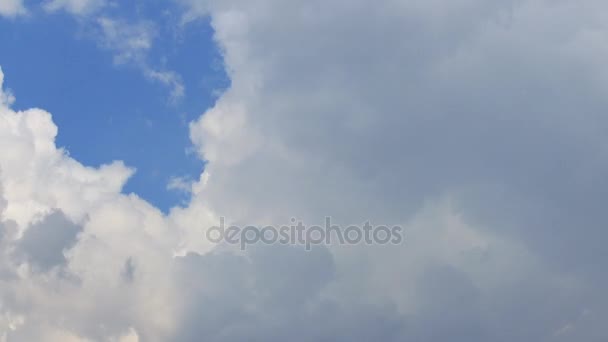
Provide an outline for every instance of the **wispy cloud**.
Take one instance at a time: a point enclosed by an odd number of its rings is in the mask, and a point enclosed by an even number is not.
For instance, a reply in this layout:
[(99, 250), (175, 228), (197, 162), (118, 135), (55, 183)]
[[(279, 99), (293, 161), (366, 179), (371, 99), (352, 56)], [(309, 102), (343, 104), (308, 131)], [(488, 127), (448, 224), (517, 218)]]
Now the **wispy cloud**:
[(114, 56), (114, 63), (118, 65), (129, 65), (138, 68), (147, 79), (162, 84), (170, 89), (170, 99), (173, 103), (179, 100), (185, 95), (185, 88), (181, 76), (173, 71), (155, 67), (148, 62), (149, 54), (155, 39), (158, 35), (158, 29), (154, 24), (148, 21), (141, 21), (133, 23), (106, 17), (99, 17), (96, 22), (99, 29), (99, 33), (98, 37), (101, 47), (112, 52)]
[(64, 10), (74, 15), (82, 16), (83, 15), (87, 15), (95, 12), (100, 9), (106, 5), (106, 0), (49, 0), (43, 4), (44, 9), (50, 12), (56, 12), (54, 11)]
[(112, 51), (114, 54), (114, 62), (117, 64), (124, 64), (131, 63), (140, 64), (145, 62), (148, 52), (152, 46), (153, 41), (157, 34), (157, 30), (154, 24), (146, 21), (142, 21), (135, 23), (131, 23), (106, 17), (101, 17), (96, 20), (99, 30), (99, 40), (102, 47)]
[(0, 16), (9, 17), (15, 17), (21, 15), (28, 13), (23, 3), (23, 0), (0, 0)]

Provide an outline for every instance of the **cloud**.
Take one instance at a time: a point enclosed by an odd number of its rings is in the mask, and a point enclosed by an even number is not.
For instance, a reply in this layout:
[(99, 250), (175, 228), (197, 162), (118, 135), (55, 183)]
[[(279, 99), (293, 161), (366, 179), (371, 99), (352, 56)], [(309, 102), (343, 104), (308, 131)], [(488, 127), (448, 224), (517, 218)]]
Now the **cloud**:
[(13, 104), (15, 100), (15, 98), (10, 89), (3, 89), (4, 79), (4, 75), (2, 70), (0, 66), (0, 106), (9, 106)]
[[(192, 226), (187, 230), (173, 218), (164, 216), (160, 211), (136, 196), (121, 194), (122, 186), (134, 171), (120, 162), (114, 162), (95, 168), (83, 166), (54, 144), (57, 131), (49, 113), (39, 109), (15, 111), (8, 106), (12, 101), (3, 101), (0, 105), (0, 145), (7, 147), (0, 150), (0, 324), (0, 339), (10, 341), (53, 340), (156, 341), (168, 340), (174, 334), (177, 305), (182, 303), (173, 278), (167, 276), (175, 266), (174, 256), (184, 248), (210, 249), (212, 245), (198, 246), (200, 230)], [(204, 208), (198, 211), (200, 216), (209, 215), (209, 219), (199, 221), (200, 228), (210, 225), (212, 217)], [(183, 241), (188, 235), (197, 238), (192, 242)], [(3, 90), (1, 99), (9, 98)]]
[(192, 190), (193, 182), (187, 177), (171, 177), (167, 185), (167, 190), (180, 191), (178, 192), (190, 193)]
[(153, 23), (145, 21), (131, 23), (106, 17), (101, 17), (96, 21), (100, 30), (98, 38), (102, 47), (110, 51), (114, 54), (114, 63), (118, 65), (129, 65), (139, 68), (146, 78), (170, 88), (170, 99), (174, 102), (180, 100), (185, 94), (185, 87), (180, 75), (173, 71), (161, 69), (150, 66), (148, 59), (149, 52), (157, 35), (157, 29)]
[(0, 16), (3, 16), (11, 18), (28, 13), (23, 3), (23, 0), (3, 0), (0, 4)]
[(93, 27), (93, 39), (97, 41), (100, 47), (112, 53), (114, 64), (119, 65), (125, 65), (139, 69), (146, 79), (160, 84), (170, 89), (170, 101), (176, 103), (185, 96), (185, 88), (181, 76), (176, 72), (152, 65), (149, 60), (150, 51), (154, 45), (154, 41), (158, 36), (158, 30), (155, 24), (150, 21), (142, 20), (132, 21), (106, 16), (102, 10), (108, 3), (103, 0), (52, 0), (44, 3), (44, 8), (49, 12), (64, 10), (73, 15), (79, 17), (86, 28)]
[[(144, 341), (300, 341), (321, 340), (344, 341), (605, 341), (604, 319), (608, 311), (604, 255), (605, 243), (603, 196), (608, 190), (604, 177), (608, 169), (605, 109), (605, 2), (491, 1), (340, 1), (208, 1), (193, 1), (184, 21), (209, 15), (232, 84), (212, 108), (190, 125), (190, 138), (207, 165), (198, 183), (192, 184), (192, 202), (165, 215), (133, 194), (121, 194), (123, 184), (133, 171), (117, 161), (95, 169), (83, 166), (54, 145), (57, 130), (49, 113), (36, 109), (15, 113), (6, 94), (0, 106), (0, 146), (0, 169), (2, 228), (0, 263), (0, 335), (11, 341), (41, 340), (48, 336), (86, 340), (138, 339)], [(310, 224), (319, 223), (328, 215), (343, 225), (365, 222), (404, 226), (405, 244), (388, 246), (321, 246), (308, 253), (297, 247), (257, 245), (244, 252), (204, 241), (205, 231), (223, 216), (238, 224), (285, 224), (293, 216)], [(113, 21), (105, 22), (105, 43), (122, 64), (142, 61), (154, 36), (152, 25), (130, 26)], [(25, 245), (36, 246), (43, 227), (68, 227), (58, 243), (48, 244), (53, 268), (37, 268), (35, 248), (26, 248), (28, 258), (14, 258)], [(61, 211), (61, 224), (48, 224), (48, 216)]]
[(106, 5), (106, 0), (49, 0), (44, 3), (44, 10), (51, 12), (55, 12), (60, 10), (64, 10), (68, 12), (73, 15), (82, 16), (88, 15), (93, 13), (97, 11)]
[(31, 264), (44, 270), (49, 270), (54, 267), (64, 265), (66, 261), (64, 251), (72, 247), (76, 240), (77, 234), (81, 231), (81, 227), (73, 223), (60, 212), (53, 212), (48, 215), (38, 222), (27, 228), (20, 239), (16, 251), (19, 257), (23, 257)]
[[(607, 52), (602, 36), (607, 30), (599, 13), (607, 7), (599, 0), (582, 5), (531, 0), (514, 2), (482, 1), (340, 2), (329, 4), (318, 1), (284, 4), (277, 1), (244, 2), (192, 1), (192, 9), (184, 18), (209, 15), (231, 79), (231, 86), (213, 107), (191, 126), (191, 137), (207, 164), (208, 183), (198, 196), (217, 213), (246, 223), (286, 222), (290, 216), (319, 221), (328, 214), (344, 224), (372, 221), (406, 224), (410, 229), (409, 241), (420, 239), (419, 250), (414, 242), (377, 258), (365, 248), (337, 262), (337, 269), (358, 271), (348, 284), (341, 284), (346, 292), (353, 291), (354, 284), (368, 284), (357, 293), (364, 299), (382, 292), (381, 301), (397, 305), (407, 325), (403, 340), (502, 340), (511, 334), (494, 326), (518, 326), (520, 340), (551, 340), (563, 322), (573, 319), (593, 305), (596, 318), (606, 311), (604, 296), (598, 290), (607, 279), (599, 273), (597, 261), (608, 238), (603, 229), (602, 194), (607, 190), (601, 180), (608, 167), (605, 151), (603, 94), (607, 79), (601, 59)], [(599, 339), (601, 327), (573, 329), (569, 338)], [(445, 222), (411, 223), (425, 211), (447, 218)], [(552, 295), (563, 291), (580, 300), (551, 301)], [(532, 311), (528, 320), (512, 317), (524, 307)], [(374, 270), (387, 264), (386, 274), (377, 277)], [(501, 275), (490, 273), (492, 268), (508, 270)], [(373, 265), (366, 271), (357, 266), (362, 262)], [(528, 300), (515, 299), (515, 288)], [(538, 304), (531, 308), (524, 303), (534, 299)], [(547, 317), (541, 322), (531, 317)]]
[[(68, 156), (66, 152), (56, 147), (54, 141), (57, 131), (49, 113), (39, 109), (33, 109), (17, 112), (8, 107), (10, 101), (0, 103), (0, 144), (5, 147), (0, 150), (0, 207), (2, 232), (0, 242), (0, 284), (0, 338), (11, 341), (44, 340), (62, 340), (61, 336), (81, 336), (89, 333), (81, 330), (91, 326), (85, 324), (65, 328), (60, 322), (64, 313), (79, 315), (91, 311), (85, 307), (77, 308), (78, 303), (85, 304), (80, 296), (100, 299), (91, 293), (85, 295), (79, 282), (85, 279), (71, 271), (72, 263), (68, 253), (81, 243), (76, 236), (95, 209), (121, 196), (119, 191), (133, 171), (117, 161), (97, 168), (85, 167)], [(120, 330), (108, 332), (112, 336), (123, 336), (130, 328), (121, 326)]]
[(170, 100), (173, 102), (177, 102), (185, 96), (185, 87), (182, 80), (180, 75), (175, 72), (171, 71), (162, 71), (151, 69), (147, 67), (143, 70), (146, 78), (159, 83), (171, 89), (170, 94)]
[(132, 24), (127, 22), (104, 17), (97, 19), (97, 23), (100, 29), (101, 46), (116, 53), (113, 61), (117, 64), (134, 63), (143, 63), (157, 33), (154, 24), (144, 21)]

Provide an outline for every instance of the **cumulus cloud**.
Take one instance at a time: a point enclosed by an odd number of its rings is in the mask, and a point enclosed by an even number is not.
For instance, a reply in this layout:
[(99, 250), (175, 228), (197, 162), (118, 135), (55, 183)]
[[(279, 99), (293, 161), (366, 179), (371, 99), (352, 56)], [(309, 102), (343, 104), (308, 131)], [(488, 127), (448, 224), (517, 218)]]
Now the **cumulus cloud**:
[[(0, 337), (7, 341), (54, 340), (67, 340), (70, 335), (73, 340), (84, 340), (84, 336), (119, 337), (129, 333), (130, 326), (109, 327), (109, 331), (91, 332), (96, 324), (80, 324), (78, 315), (90, 313), (99, 297), (83, 292), (88, 278), (72, 271), (74, 264), (69, 254), (78, 253), (78, 248), (96, 239), (94, 231), (84, 229), (90, 224), (95, 225), (95, 212), (122, 198), (119, 191), (133, 171), (117, 161), (97, 168), (86, 167), (71, 158), (53, 143), (58, 129), (52, 122), (50, 114), (39, 109), (31, 109), (17, 113), (8, 107), (9, 102), (0, 103), (0, 143), (3, 147), (0, 151), (0, 205), (2, 232), (0, 260), (0, 308), (4, 323), (0, 324)], [(104, 217), (100, 225), (105, 231), (105, 224), (112, 225), (111, 218), (121, 220), (119, 213), (112, 211), (112, 217)], [(98, 254), (104, 265), (108, 265), (115, 252), (108, 255)], [(96, 253), (88, 253), (90, 266), (95, 265), (92, 259)], [(142, 202), (138, 199), (125, 197), (124, 201)], [(72, 326), (65, 326), (64, 319), (74, 322)], [(102, 283), (93, 283), (96, 287), (103, 288)], [(93, 271), (98, 277), (104, 272)], [(124, 260), (119, 260), (120, 267), (124, 266)], [(137, 215), (137, 211), (132, 209), (131, 214)]]
[[(165, 215), (135, 195), (120, 193), (132, 170), (118, 161), (99, 168), (84, 167), (53, 144), (57, 131), (50, 114), (38, 109), (16, 112), (9, 107), (15, 98), (0, 91), (0, 170), (2, 226), (0, 262), (0, 336), (9, 341), (53, 340), (228, 341), (355, 341), (604, 341), (608, 335), (604, 323), (608, 310), (604, 256), (608, 239), (604, 228), (603, 194), (608, 193), (604, 175), (608, 172), (606, 102), (606, 4), (600, 0), (582, 3), (535, 0), (511, 1), (300, 1), (182, 0), (185, 22), (210, 17), (232, 86), (190, 128), (191, 140), (207, 164), (199, 182), (192, 184), (192, 202)], [(313, 225), (328, 215), (343, 225), (371, 222), (403, 225), (406, 235), (402, 246), (321, 246), (308, 252), (296, 247), (259, 245), (242, 252), (205, 241), (205, 229), (219, 222), (220, 215), (240, 224), (284, 224), (295, 216)], [(125, 30), (108, 21), (107, 43), (120, 61), (138, 61), (149, 47), (147, 29)], [(41, 251), (36, 248), (52, 231), (58, 234)]]
[[(338, 270), (353, 270), (349, 284), (340, 284), (347, 293), (357, 284), (366, 284), (354, 298), (368, 298), (379, 292), (385, 303), (397, 304), (408, 327), (401, 337), (417, 340), (509, 340), (508, 335), (520, 340), (601, 339), (601, 327), (590, 328), (606, 311), (606, 299), (599, 289), (606, 281), (597, 263), (608, 237), (603, 230), (602, 194), (607, 190), (601, 180), (606, 172), (604, 97), (606, 74), (602, 60), (608, 50), (602, 36), (606, 31), (603, 2), (593, 1), (582, 4), (533, 1), (439, 1), (327, 2), (231, 1), (194, 1), (185, 18), (210, 16), (231, 78), (231, 87), (212, 109), (191, 125), (191, 137), (208, 163), (209, 182), (199, 196), (218, 213), (247, 222), (286, 221), (290, 215), (318, 221), (327, 214), (346, 224), (371, 220), (393, 223), (405, 223), (410, 229), (409, 241), (420, 241), (397, 250), (383, 251), (380, 259), (367, 249), (342, 257), (334, 250)], [(412, 224), (427, 210), (446, 221)], [(579, 328), (568, 330), (569, 338), (557, 332), (569, 321), (579, 321)], [(516, 313), (525, 307), (530, 316), (520, 320)], [(568, 299), (552, 302), (557, 293), (568, 293)], [(358, 265), (362, 262), (374, 265), (363, 271)], [(509, 270), (497, 275), (492, 269)], [(383, 275), (373, 276), (387, 265)]]
[(27, 12), (22, 0), (4, 0), (0, 2), (0, 16), (10, 17), (14, 17), (20, 15), (26, 14)]

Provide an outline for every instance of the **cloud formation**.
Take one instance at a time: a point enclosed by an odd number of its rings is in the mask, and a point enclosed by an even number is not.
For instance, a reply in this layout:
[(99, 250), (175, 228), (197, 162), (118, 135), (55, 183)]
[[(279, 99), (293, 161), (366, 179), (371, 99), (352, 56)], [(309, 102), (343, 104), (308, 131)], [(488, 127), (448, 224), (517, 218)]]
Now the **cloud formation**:
[(4, 0), (0, 2), (0, 16), (9, 17), (9, 18), (28, 13), (27, 12), (25, 6), (24, 8), (23, 0)]
[(64, 10), (73, 15), (82, 16), (91, 14), (100, 9), (106, 5), (106, 0), (49, 0), (44, 3), (44, 9), (50, 12), (55, 12), (59, 10)]
[[(0, 170), (2, 226), (0, 237), (0, 337), (8, 341), (242, 341), (406, 341), (604, 341), (608, 336), (604, 323), (608, 312), (604, 218), (603, 197), (608, 191), (605, 175), (608, 171), (606, 101), (606, 4), (600, 0), (582, 3), (535, 0), (511, 1), (300, 1), (182, 0), (185, 22), (210, 17), (232, 85), (205, 114), (191, 124), (190, 137), (200, 156), (208, 162), (200, 181), (191, 185), (192, 202), (165, 215), (133, 194), (123, 195), (120, 190), (133, 171), (118, 161), (98, 168), (85, 167), (54, 145), (57, 129), (48, 113), (38, 108), (16, 113), (11, 107), (14, 96), (0, 91)], [(320, 224), (326, 215), (344, 225), (371, 221), (405, 226), (405, 244), (396, 246), (326, 246), (306, 252), (300, 247), (258, 246), (242, 252), (204, 242), (204, 231), (224, 216), (241, 225), (283, 224), (293, 217)], [(146, 49), (147, 35), (137, 30), (126, 46), (107, 43), (128, 61)]]
[[(346, 224), (380, 220), (410, 225), (409, 244), (402, 249), (385, 251), (381, 259), (365, 249), (361, 251), (370, 267), (366, 272), (336, 250), (337, 269), (356, 269), (347, 290), (365, 283), (359, 295), (365, 299), (382, 292), (385, 302), (397, 305), (407, 325), (402, 339), (434, 340), (599, 340), (607, 334), (593, 324), (606, 314), (606, 298), (599, 289), (606, 281), (597, 263), (608, 239), (603, 227), (602, 195), (607, 189), (602, 179), (607, 169), (604, 109), (606, 43), (601, 37), (606, 31), (603, 2), (593, 1), (583, 4), (531, 1), (380, 2), (299, 2), (193, 1), (187, 18), (210, 15), (233, 83), (216, 105), (191, 126), (191, 136), (202, 157), (209, 160), (207, 185), (200, 196), (217, 212), (247, 222), (285, 221), (289, 215), (318, 221), (327, 214)], [(552, 301), (560, 293), (569, 299)], [(531, 315), (515, 316), (524, 309)]]
[(177, 101), (183, 97), (185, 93), (185, 87), (180, 75), (173, 71), (160, 69), (150, 66), (148, 59), (149, 52), (157, 35), (157, 31), (154, 24), (146, 21), (131, 23), (125, 21), (104, 17), (97, 18), (97, 24), (99, 28), (99, 37), (100, 45), (114, 54), (114, 63), (118, 65), (130, 65), (140, 69), (144, 76), (151, 81), (159, 83), (166, 87), (170, 88), (170, 97), (171, 101)]

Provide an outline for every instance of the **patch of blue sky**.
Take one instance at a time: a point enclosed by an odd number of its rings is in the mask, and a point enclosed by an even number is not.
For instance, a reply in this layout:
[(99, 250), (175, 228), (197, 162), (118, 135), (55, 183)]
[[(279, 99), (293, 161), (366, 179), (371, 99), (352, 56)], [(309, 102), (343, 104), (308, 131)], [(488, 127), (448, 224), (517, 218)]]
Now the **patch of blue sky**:
[(203, 163), (194, 153), (187, 153), (191, 145), (188, 133), (188, 123), (198, 117), (215, 102), (217, 93), (229, 85), (229, 81), (222, 67), (221, 56), (212, 38), (213, 32), (208, 22), (203, 21), (181, 27), (178, 9), (159, 1), (141, 2), (121, 2), (118, 7), (107, 8), (97, 15), (130, 24), (149, 21), (155, 30), (153, 46), (146, 52), (145, 62), (150, 68), (174, 72), (179, 76), (185, 89), (184, 96), (175, 101), (171, 100), (169, 87), (146, 77), (138, 66), (132, 63), (116, 64), (114, 52), (102, 46), (94, 18), (77, 19), (63, 12), (48, 14), (38, 8), (30, 6), (30, 15), (10, 20), (0, 18), (0, 64), (5, 72), (6, 84), (16, 96), (15, 109), (38, 107), (50, 111), (59, 129), (57, 145), (66, 148), (73, 157), (86, 165), (95, 166), (119, 159), (138, 170), (123, 190), (127, 193), (133, 192), (165, 211), (187, 200), (188, 194), (167, 189), (167, 184), (172, 177), (198, 178), (204, 167)]

